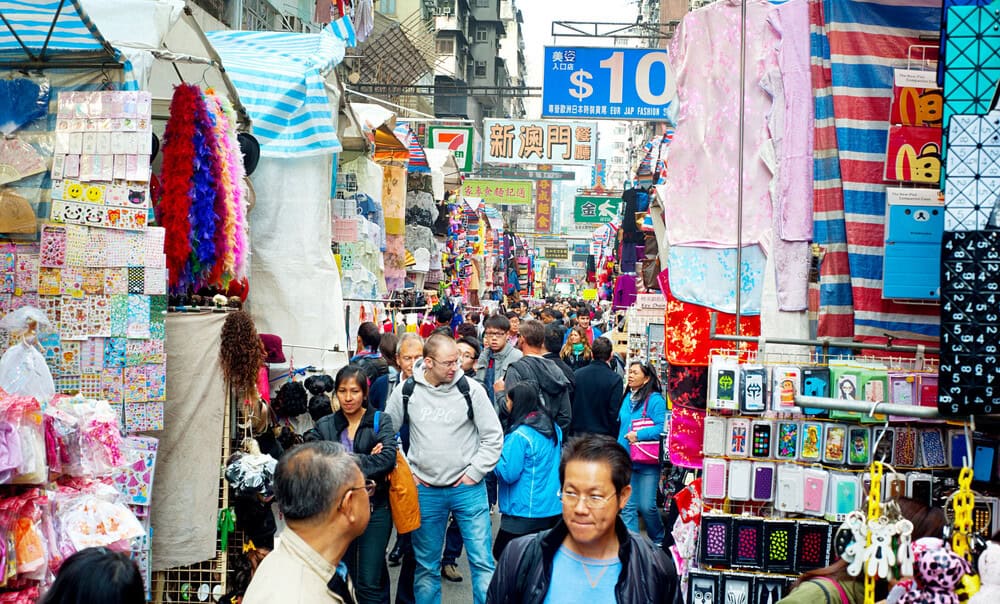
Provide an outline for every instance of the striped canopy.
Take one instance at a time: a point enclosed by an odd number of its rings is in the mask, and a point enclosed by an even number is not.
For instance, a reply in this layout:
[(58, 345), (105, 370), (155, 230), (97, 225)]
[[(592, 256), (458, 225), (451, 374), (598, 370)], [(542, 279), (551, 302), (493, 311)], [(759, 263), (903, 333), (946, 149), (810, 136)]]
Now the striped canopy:
[(431, 170), (424, 150), (418, 138), (410, 126), (404, 122), (399, 122), (394, 129), (394, 133), (399, 140), (406, 146), (409, 152), (409, 159), (407, 171), (415, 173), (429, 173)]
[(337, 137), (336, 122), (338, 108), (332, 106), (326, 92), (326, 78), (344, 58), (345, 42), (328, 31), (317, 33), (230, 31), (213, 31), (206, 34), (219, 54), (253, 121), (253, 132), (261, 144), (261, 155), (280, 158), (301, 157), (340, 152), (343, 148)]
[(103, 37), (76, 0), (0, 0), (0, 63), (23, 62), (38, 62), (63, 63), (83, 58), (118, 59), (118, 53)]

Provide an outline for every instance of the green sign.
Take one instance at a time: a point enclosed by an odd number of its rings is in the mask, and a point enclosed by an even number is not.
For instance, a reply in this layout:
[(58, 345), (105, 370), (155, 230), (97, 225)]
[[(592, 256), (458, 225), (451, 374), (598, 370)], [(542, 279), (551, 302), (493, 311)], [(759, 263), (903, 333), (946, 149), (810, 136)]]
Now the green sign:
[(463, 180), (461, 191), (463, 198), (480, 198), (488, 204), (525, 205), (532, 204), (532, 181), (472, 179)]
[(471, 127), (451, 126), (427, 126), (426, 146), (431, 148), (451, 150), (455, 157), (459, 170), (466, 173), (473, 172), (475, 130)]
[(590, 196), (579, 195), (575, 197), (574, 212), (574, 221), (577, 223), (592, 223), (599, 224), (608, 223), (618, 215), (619, 210), (622, 200), (620, 197)]

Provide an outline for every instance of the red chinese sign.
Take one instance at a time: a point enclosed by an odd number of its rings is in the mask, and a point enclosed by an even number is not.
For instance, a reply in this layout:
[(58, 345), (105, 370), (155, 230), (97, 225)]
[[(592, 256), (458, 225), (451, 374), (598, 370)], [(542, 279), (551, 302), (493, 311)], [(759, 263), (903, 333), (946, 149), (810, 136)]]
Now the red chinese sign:
[[(536, 233), (550, 233), (552, 230), (552, 180), (539, 180), (537, 183), (534, 229)], [(539, 170), (552, 170), (552, 165), (540, 165)]]

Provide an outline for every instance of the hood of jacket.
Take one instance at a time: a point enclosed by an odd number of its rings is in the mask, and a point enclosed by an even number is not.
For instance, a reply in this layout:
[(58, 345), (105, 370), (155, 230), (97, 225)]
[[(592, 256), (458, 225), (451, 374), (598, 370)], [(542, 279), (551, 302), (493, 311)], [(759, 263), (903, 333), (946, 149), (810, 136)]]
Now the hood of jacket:
[(569, 387), (570, 383), (565, 374), (553, 361), (535, 356), (525, 356), (518, 362), (527, 366), (534, 375), (540, 389), (552, 398), (556, 398)]
[(553, 438), (556, 433), (555, 425), (552, 419), (544, 412), (535, 412), (528, 415), (524, 420), (523, 425), (530, 427), (546, 438)]

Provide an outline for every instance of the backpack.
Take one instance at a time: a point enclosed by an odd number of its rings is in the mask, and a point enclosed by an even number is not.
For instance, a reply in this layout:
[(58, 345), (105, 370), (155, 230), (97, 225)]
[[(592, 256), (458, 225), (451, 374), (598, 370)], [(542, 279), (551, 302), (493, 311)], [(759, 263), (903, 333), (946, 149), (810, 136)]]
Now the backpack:
[[(405, 425), (409, 424), (408, 406), (410, 397), (414, 391), (416, 383), (411, 376), (404, 384), (402, 389), (403, 423)], [(470, 421), (474, 421), (474, 414), (470, 388), (467, 377), (463, 375), (457, 383), (457, 387), (464, 397), (467, 404), (467, 416)]]

